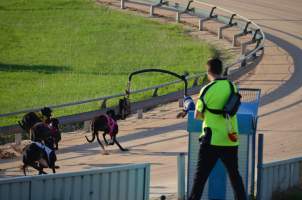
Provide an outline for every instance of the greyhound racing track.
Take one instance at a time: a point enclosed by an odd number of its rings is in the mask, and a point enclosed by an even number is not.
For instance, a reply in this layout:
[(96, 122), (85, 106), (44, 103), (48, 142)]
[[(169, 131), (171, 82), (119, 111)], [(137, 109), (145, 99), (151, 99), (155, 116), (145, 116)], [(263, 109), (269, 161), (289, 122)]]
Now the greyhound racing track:
[[(302, 57), (302, 19), (300, 12), (302, 5), (302, 1), (298, 0), (283, 1), (279, 0), (209, 0), (208, 2), (236, 12), (254, 21), (263, 28), (266, 33), (267, 39), (265, 43), (264, 57), (254, 70), (240, 79), (238, 84), (242, 87), (262, 88), (262, 93), (258, 133), (265, 133), (264, 161), (279, 160), (302, 155)], [(137, 120), (134, 116), (124, 121), (119, 122), (120, 130), (118, 139), (123, 147), (129, 148), (130, 152), (120, 152), (116, 146), (105, 147), (109, 149), (110, 155), (102, 155), (97, 143), (88, 144), (83, 136), (91, 133), (80, 132), (73, 134), (64, 134), (58, 154), (58, 160), (57, 164), (61, 167), (58, 172), (76, 171), (96, 167), (103, 167), (138, 162), (151, 162), (151, 196), (158, 196), (162, 194), (177, 193), (176, 161), (178, 152), (187, 152), (186, 119), (175, 119), (175, 115), (179, 111), (178, 103), (171, 103), (156, 108), (149, 112), (144, 114), (144, 119)], [(9, 161), (0, 161), (2, 176), (11, 176), (22, 175), (19, 169), (20, 159)]]

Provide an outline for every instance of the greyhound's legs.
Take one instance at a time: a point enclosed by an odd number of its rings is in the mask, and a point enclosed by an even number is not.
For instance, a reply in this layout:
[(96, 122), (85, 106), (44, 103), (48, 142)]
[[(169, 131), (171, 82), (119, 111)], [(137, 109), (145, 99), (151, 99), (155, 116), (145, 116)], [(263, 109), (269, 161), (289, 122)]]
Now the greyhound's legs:
[(46, 174), (48, 174), (42, 170), (44, 169), (42, 167), (40, 171), (39, 170), (39, 175)]
[(26, 171), (27, 165), (25, 163), (22, 167), (22, 168), (24, 175), (25, 177), (26, 175)]
[(86, 135), (85, 137), (88, 142), (91, 143), (95, 140), (95, 136), (97, 133), (98, 132), (93, 130), (92, 135), (92, 139), (90, 140)]
[(105, 143), (107, 144), (105, 145), (109, 145), (109, 144), (105, 136), (106, 135), (105, 131), (102, 135)]
[(42, 158), (38, 161), (40, 166), (42, 166), (42, 168), (49, 168), (49, 166), (46, 160)]
[(58, 141), (55, 141), (55, 150), (58, 150)]
[(117, 145), (120, 149), (122, 151), (128, 151), (128, 149), (124, 149), (119, 143), (116, 139), (116, 136), (114, 136), (113, 139), (114, 143), (117, 144)]
[(43, 171), (43, 167), (42, 166), (38, 166), (37, 163), (35, 163), (31, 165), (33, 168), (39, 171), (39, 175), (43, 174), (47, 174), (47, 173)]
[(106, 155), (110, 154), (105, 150), (104, 146), (101, 142), (99, 138), (99, 135), (97, 131), (96, 136), (97, 140), (103, 150), (103, 154)]

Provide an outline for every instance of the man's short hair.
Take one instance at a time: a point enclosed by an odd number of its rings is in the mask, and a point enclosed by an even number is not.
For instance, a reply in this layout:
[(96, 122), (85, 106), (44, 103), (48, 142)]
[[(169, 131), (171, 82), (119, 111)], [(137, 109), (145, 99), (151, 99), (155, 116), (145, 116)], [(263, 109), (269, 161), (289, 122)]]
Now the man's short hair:
[(213, 74), (217, 75), (221, 75), (223, 70), (222, 62), (221, 60), (217, 58), (213, 58), (213, 59), (208, 60), (207, 64), (208, 66), (208, 71), (212, 73)]

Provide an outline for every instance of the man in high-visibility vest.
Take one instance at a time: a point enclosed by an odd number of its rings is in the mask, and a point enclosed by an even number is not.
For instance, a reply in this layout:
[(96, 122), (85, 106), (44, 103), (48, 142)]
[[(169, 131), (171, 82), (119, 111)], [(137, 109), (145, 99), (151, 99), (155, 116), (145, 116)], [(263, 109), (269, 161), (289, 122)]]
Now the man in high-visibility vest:
[(203, 189), (206, 182), (211, 171), (215, 165), (218, 159), (221, 159), (227, 170), (231, 181), (232, 186), (235, 192), (236, 199), (245, 200), (246, 198), (243, 182), (238, 170), (238, 147), (239, 143), (237, 138), (238, 136), (238, 127), (236, 115), (227, 118), (221, 114), (211, 112), (211, 109), (222, 110), (232, 92), (231, 86), (235, 88), (232, 90), (237, 92), (237, 88), (228, 80), (221, 75), (223, 70), (222, 62), (218, 59), (210, 59), (207, 63), (207, 73), (210, 83), (205, 86), (201, 89), (199, 98), (196, 105), (195, 114), (195, 119), (203, 119), (203, 129), (200, 138), (200, 147), (197, 167), (193, 187), (190, 195), (188, 199), (191, 200), (200, 200), (202, 195)]

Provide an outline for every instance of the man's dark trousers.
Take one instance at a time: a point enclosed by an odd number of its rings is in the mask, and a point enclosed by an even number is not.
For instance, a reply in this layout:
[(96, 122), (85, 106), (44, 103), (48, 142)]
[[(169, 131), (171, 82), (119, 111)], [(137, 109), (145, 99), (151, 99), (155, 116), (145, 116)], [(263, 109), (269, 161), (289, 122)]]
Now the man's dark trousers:
[[(228, 172), (231, 182), (233, 188), (235, 192), (236, 199), (241, 200), (246, 200), (243, 182), (238, 170), (238, 147), (227, 147), (215, 146), (207, 144), (200, 144), (199, 157), (192, 190), (188, 200), (200, 200), (201, 198), (204, 187), (210, 173), (219, 158), (224, 164)], [(221, 188), (217, 188), (218, 191)]]

